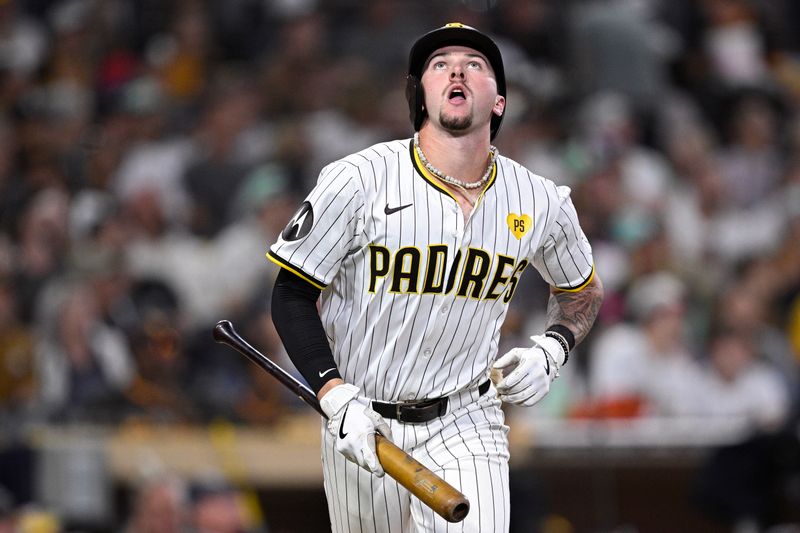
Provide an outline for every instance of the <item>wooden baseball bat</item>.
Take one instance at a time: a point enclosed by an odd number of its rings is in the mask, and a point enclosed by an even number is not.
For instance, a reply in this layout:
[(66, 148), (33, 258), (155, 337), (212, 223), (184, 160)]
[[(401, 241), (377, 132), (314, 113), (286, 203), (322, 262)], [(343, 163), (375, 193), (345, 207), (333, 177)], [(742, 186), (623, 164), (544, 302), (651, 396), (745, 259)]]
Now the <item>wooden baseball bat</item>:
[[(450, 522), (461, 522), (469, 512), (470, 503), (464, 495), (434, 473), (381, 435), (375, 433), (376, 452), (385, 472), (435, 512)], [(324, 417), (326, 416), (322, 409), (316, 396), (311, 389), (299, 381), (251, 345), (238, 334), (229, 320), (223, 320), (218, 322), (214, 328), (213, 335), (216, 341), (230, 346), (269, 373)]]

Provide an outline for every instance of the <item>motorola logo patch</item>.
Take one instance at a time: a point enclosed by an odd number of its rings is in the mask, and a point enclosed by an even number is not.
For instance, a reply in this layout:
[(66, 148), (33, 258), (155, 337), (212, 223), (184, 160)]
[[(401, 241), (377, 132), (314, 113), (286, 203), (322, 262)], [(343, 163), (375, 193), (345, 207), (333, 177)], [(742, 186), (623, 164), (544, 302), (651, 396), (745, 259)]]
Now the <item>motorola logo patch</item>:
[(313, 212), (311, 204), (305, 200), (298, 210), (289, 222), (281, 234), (281, 237), (286, 241), (293, 241), (301, 239), (308, 235), (313, 225)]

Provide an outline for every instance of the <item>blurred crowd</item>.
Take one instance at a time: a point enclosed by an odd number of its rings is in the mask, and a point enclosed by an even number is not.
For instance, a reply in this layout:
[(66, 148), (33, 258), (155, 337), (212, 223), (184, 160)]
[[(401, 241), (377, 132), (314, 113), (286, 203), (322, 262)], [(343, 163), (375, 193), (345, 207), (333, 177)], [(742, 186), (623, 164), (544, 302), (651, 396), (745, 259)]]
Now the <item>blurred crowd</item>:
[[(327, 162), (376, 142), (412, 135), (403, 89), (408, 48), (417, 36), (448, 21), (460, 21), (493, 34), (503, 51), (509, 88), (507, 115), (496, 142), (501, 153), (570, 188), (608, 294), (597, 325), (536, 415), (583, 418), (662, 416), (737, 416), (756, 431), (773, 431), (796, 420), (800, 383), (800, 5), (792, 0), (374, 0), (362, 3), (355, 0), (0, 0), (0, 426), (6, 442), (22, 436), (31, 424), (204, 423), (220, 418), (241, 424), (270, 425), (297, 411), (298, 403), (266, 374), (210, 338), (215, 321), (230, 318), (249, 341), (290, 368), (270, 320), (269, 297), (274, 268), (263, 256)], [(529, 272), (511, 307), (500, 349), (524, 344), (542, 325), (548, 289)], [(156, 531), (132, 522), (130, 532)]]
[[(263, 525), (263, 516), (258, 504), (253, 505), (253, 494), (223, 483), (211, 482), (189, 485), (182, 478), (171, 475), (164, 475), (142, 481), (133, 491), (129, 512), (113, 531), (121, 533), (263, 533), (267, 531)], [(14, 510), (11, 495), (0, 489), (0, 533), (59, 533), (65, 530), (65, 521), (56, 513), (39, 504), (28, 504)]]

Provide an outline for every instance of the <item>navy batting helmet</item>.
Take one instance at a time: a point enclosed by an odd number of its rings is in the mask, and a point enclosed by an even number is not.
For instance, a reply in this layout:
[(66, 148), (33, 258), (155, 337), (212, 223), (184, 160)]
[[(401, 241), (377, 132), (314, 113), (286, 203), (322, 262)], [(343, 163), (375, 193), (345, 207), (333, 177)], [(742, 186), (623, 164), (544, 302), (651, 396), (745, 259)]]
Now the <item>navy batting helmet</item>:
[[(486, 57), (493, 69), (495, 75), (499, 95), (506, 96), (506, 84), (502, 57), (498, 47), (491, 38), (472, 27), (458, 23), (449, 23), (444, 26), (429, 32), (420, 37), (410, 50), (406, 92), (406, 96), (409, 104), (410, 118), (414, 126), (414, 131), (419, 131), (427, 114), (424, 107), (424, 98), (421, 83), (422, 72), (430, 55), (438, 49), (447, 46), (457, 45), (466, 46), (478, 51)], [(490, 128), (491, 134), (493, 140), (502, 122), (503, 116), (493, 115)]]

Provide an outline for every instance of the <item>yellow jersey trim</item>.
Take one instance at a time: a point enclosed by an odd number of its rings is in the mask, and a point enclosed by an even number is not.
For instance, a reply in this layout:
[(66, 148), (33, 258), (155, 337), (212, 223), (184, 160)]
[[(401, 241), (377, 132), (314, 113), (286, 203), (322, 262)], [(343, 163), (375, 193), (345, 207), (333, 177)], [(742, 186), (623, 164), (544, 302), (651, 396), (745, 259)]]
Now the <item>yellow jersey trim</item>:
[(320, 290), (324, 290), (327, 286), (325, 284), (304, 273), (303, 271), (287, 262), (275, 254), (271, 251), (266, 253), (266, 257), (271, 261), (280, 267), (285, 269), (291, 272)]
[(592, 269), (590, 274), (585, 281), (576, 287), (572, 288), (567, 288), (553, 287), (558, 292), (578, 292), (585, 288), (592, 280), (594, 276), (595, 272), (595, 267), (593, 263)]

